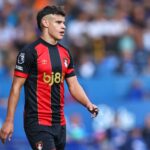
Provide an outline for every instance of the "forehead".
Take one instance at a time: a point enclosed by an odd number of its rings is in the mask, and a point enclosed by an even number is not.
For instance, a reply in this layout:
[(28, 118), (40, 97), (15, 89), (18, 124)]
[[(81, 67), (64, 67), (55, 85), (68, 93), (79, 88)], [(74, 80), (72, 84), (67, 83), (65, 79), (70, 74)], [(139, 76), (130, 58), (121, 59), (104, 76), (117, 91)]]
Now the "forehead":
[(65, 17), (61, 15), (53, 14), (47, 15), (48, 17), (48, 19), (56, 21), (57, 20), (61, 21), (65, 21)]

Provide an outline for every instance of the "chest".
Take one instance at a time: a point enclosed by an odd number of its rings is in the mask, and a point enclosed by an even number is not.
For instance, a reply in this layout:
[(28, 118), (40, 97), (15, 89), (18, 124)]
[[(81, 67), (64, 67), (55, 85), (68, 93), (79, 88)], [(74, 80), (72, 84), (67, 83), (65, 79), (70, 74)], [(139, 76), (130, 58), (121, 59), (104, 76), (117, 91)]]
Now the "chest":
[(70, 63), (69, 55), (64, 51), (61, 51), (63, 50), (56, 48), (58, 47), (49, 47), (51, 48), (47, 48), (40, 50), (37, 51), (37, 56), (36, 61), (37, 65), (38, 73), (43, 73), (41, 74), (46, 73), (50, 74), (53, 73), (61, 73), (65, 74), (66, 70), (67, 71), (69, 63)]

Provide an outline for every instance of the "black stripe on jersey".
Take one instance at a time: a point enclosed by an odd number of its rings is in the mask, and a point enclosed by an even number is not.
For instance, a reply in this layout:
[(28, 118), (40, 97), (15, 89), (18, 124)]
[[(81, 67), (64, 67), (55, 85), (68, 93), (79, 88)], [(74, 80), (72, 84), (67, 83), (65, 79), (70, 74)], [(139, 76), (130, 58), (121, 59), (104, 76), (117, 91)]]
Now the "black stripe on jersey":
[[(52, 124), (55, 123), (61, 124), (60, 123), (60, 119), (61, 121), (60, 114), (60, 84), (58, 84), (54, 83), (51, 88), (51, 101), (52, 117)], [(52, 68), (52, 72), (55, 72), (53, 73), (59, 72), (61, 75), (62, 71), (62, 66), (60, 57), (59, 52), (56, 46), (49, 46), (50, 57)]]
[[(37, 66), (37, 62), (35, 58), (35, 63), (31, 65), (34, 69), (34, 70), (32, 69), (29, 75), (28, 80), (27, 79), (24, 86), (25, 96), (25, 109), (24, 116), (25, 114), (24, 119), (25, 119), (24, 122), (24, 126), (26, 127), (30, 127), (33, 123), (37, 123), (35, 124), (38, 125), (38, 116), (37, 109), (38, 111), (37, 104), (37, 93), (36, 95), (37, 89), (37, 77), (38, 73)], [(37, 54), (35, 49), (34, 48), (33, 46), (32, 48), (34, 52), (34, 55), (37, 59)], [(33, 77), (32, 78), (32, 74), (37, 75)], [(37, 113), (33, 113), (33, 111), (35, 112)], [(37, 43), (36, 43), (37, 45), (39, 44)]]

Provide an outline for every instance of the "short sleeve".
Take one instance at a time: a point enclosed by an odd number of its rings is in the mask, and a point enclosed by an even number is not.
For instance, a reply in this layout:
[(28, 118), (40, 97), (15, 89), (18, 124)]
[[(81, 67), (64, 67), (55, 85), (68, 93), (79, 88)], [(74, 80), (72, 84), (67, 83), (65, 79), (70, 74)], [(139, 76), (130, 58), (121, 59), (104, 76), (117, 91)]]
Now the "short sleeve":
[(29, 74), (31, 66), (31, 63), (32, 59), (31, 54), (29, 50), (29, 49), (24, 48), (24, 49), (21, 50), (18, 55), (16, 60), (16, 64), (14, 74), (14, 76), (18, 76), (20, 77), (27, 78)]
[(69, 51), (68, 51), (70, 59), (70, 62), (67, 69), (65, 77), (66, 78), (70, 77), (75, 76), (75, 71), (74, 66), (73, 59)]

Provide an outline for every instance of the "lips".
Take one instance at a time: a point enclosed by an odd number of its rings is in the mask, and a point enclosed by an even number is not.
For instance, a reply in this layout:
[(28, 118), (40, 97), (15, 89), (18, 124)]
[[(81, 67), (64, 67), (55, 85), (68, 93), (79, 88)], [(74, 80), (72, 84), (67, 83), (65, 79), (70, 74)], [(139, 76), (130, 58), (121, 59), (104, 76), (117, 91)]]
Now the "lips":
[(65, 35), (63, 34), (66, 32), (62, 31), (60, 33), (61, 35)]

